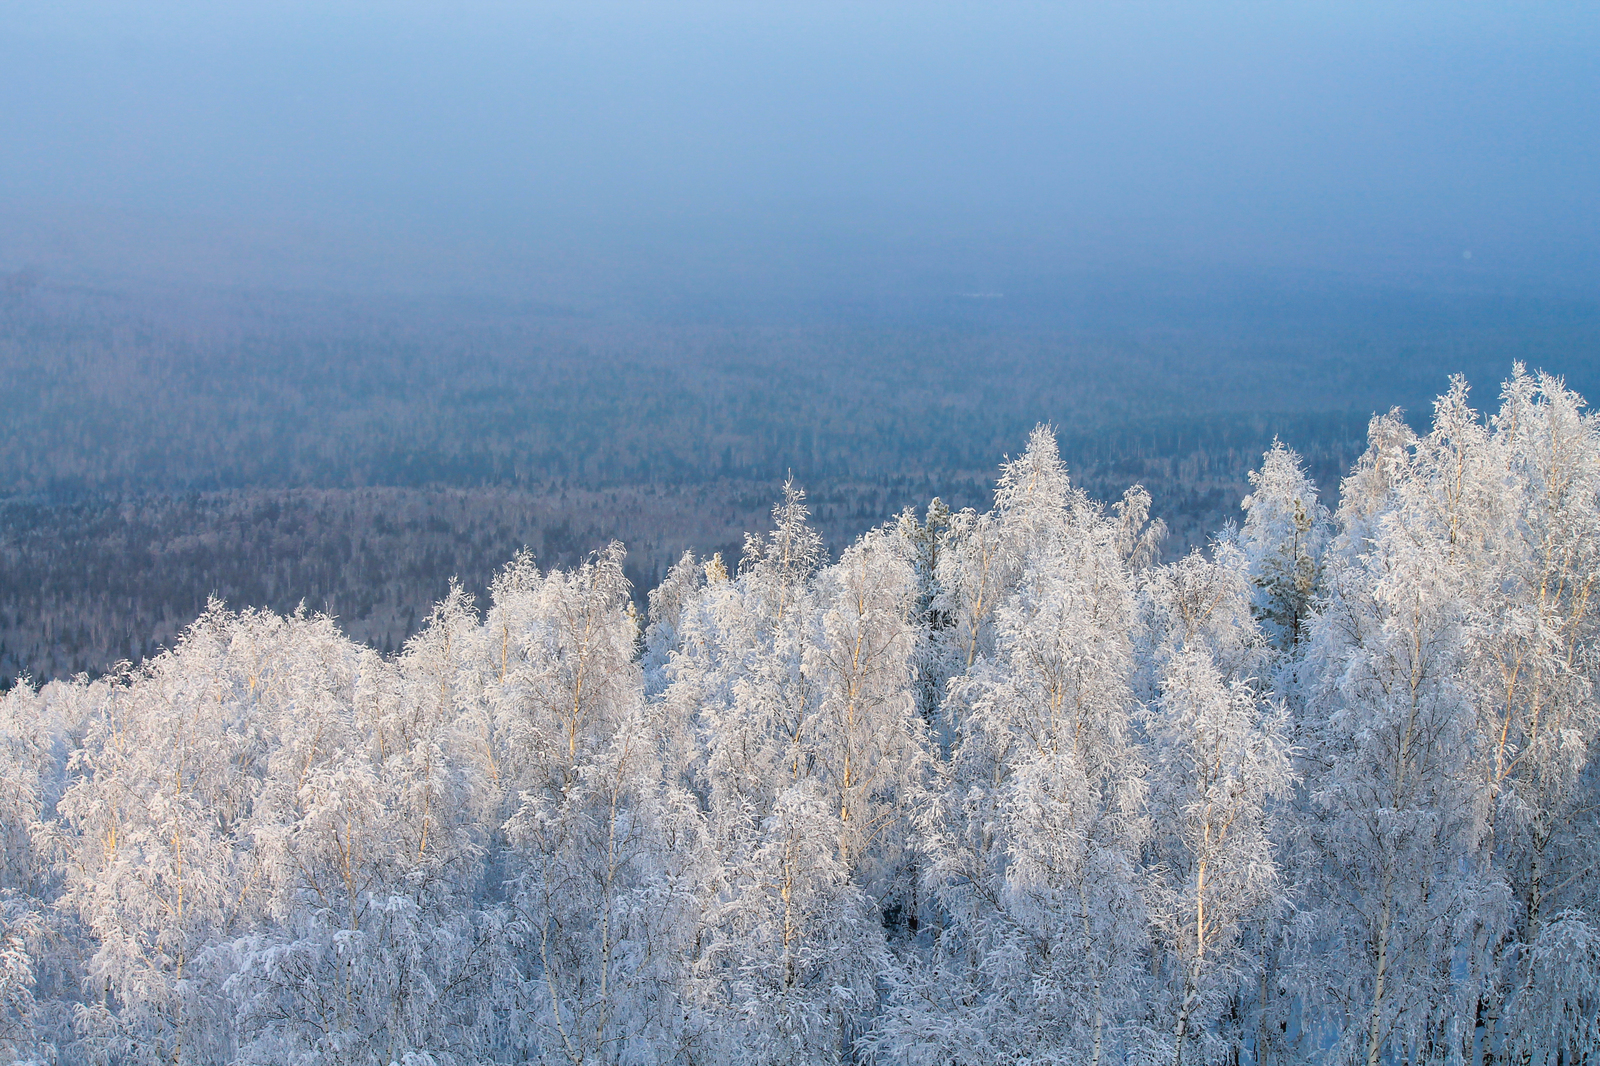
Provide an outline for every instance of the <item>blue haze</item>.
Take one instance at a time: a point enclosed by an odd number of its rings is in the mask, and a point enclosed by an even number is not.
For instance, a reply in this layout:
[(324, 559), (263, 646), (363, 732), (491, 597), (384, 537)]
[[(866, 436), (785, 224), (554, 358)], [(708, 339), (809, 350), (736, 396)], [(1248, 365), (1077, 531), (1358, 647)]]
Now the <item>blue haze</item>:
[(1248, 290), (1264, 278), (1315, 290), (1343, 285), (1593, 294), (1600, 246), (1600, 9), (1591, 4), (1359, 3), (565, 3), (201, 3), (13, 0), (0, 10), (0, 268), (84, 281), (510, 297), (633, 311), (707, 307), (879, 308), (974, 293), (1030, 294), (1042, 308), (1089, 277), (1131, 290), (1229, 277)]

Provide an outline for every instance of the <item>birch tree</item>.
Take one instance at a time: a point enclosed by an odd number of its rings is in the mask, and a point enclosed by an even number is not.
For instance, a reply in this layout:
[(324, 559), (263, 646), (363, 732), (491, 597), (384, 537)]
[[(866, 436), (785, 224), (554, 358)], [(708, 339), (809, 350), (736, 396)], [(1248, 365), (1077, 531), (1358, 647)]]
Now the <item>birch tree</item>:
[[(1592, 846), (1594, 793), (1583, 778), (1594, 756), (1600, 709), (1594, 693), (1596, 612), (1593, 591), (1600, 569), (1600, 423), (1583, 412), (1583, 401), (1550, 375), (1529, 376), (1519, 364), (1502, 390), (1502, 408), (1491, 421), (1493, 452), (1484, 487), (1466, 502), (1479, 519), (1451, 531), (1482, 571), (1473, 593), (1473, 675), (1481, 740), (1479, 769), (1487, 812), (1483, 862), (1508, 882), (1512, 893), (1512, 923), (1487, 953), (1488, 985), (1479, 1013), (1487, 1052), (1502, 1049), (1512, 1034), (1545, 1031), (1571, 1005), (1552, 989), (1582, 981), (1570, 966), (1590, 956), (1575, 949), (1560, 981), (1536, 972), (1556, 959), (1544, 939), (1545, 922), (1562, 913), (1561, 941), (1577, 944), (1594, 911), (1581, 911), (1583, 883), (1599, 859)], [(1513, 1027), (1500, 1024), (1507, 995), (1517, 997)], [(1475, 544), (1460, 534), (1484, 526)]]
[[(1347, 485), (1326, 608), (1313, 623), (1309, 659), (1318, 684), (1306, 703), (1313, 720), (1307, 766), (1319, 853), (1317, 879), (1329, 1024), (1338, 1028), (1341, 1047), (1372, 1066), (1391, 1053), (1431, 1059), (1463, 1044), (1475, 999), (1453, 974), (1454, 944), (1470, 915), (1492, 916), (1501, 903), (1496, 885), (1464, 863), (1478, 845), (1482, 822), (1472, 772), (1474, 745), (1468, 638), (1471, 604), (1460, 553), (1450, 550), (1466, 537), (1471, 469), (1486, 461), (1486, 433), (1467, 412), (1463, 384), (1440, 400), (1438, 428), (1427, 438), (1409, 437), (1394, 421), (1376, 420), (1372, 434), (1374, 444)], [(1384, 483), (1386, 501), (1363, 498), (1360, 489)]]
[(638, 634), (622, 569), (622, 546), (614, 544), (573, 571), (506, 585), (490, 616), (508, 626), (515, 657), (494, 689), (501, 772), (517, 804), (504, 829), (515, 851), (509, 934), (519, 959), (520, 1002), (528, 1012), (530, 1051), (543, 1062), (662, 1062), (696, 1039), (696, 1023), (682, 996), (687, 981), (680, 971), (698, 929), (697, 897), (702, 840), (693, 803), (664, 779), (634, 651)]
[(1188, 1048), (1203, 1062), (1220, 1058), (1227, 1048), (1251, 1040), (1259, 1059), (1264, 1040), (1240, 1027), (1224, 1033), (1218, 1023), (1228, 1007), (1246, 996), (1251, 969), (1268, 965), (1265, 958), (1250, 958), (1243, 940), (1247, 921), (1267, 930), (1287, 900), (1273, 845), (1272, 810), (1289, 796), (1291, 780), (1286, 712), (1261, 693), (1255, 670), (1263, 661), (1263, 640), (1250, 613), (1250, 588), (1241, 554), (1224, 542), (1212, 561), (1194, 554), (1151, 575), (1143, 595), (1159, 693), (1143, 717), (1150, 748), (1151, 840), (1147, 895), (1168, 994), (1172, 1061), (1181, 1065)]
[(915, 576), (886, 533), (871, 530), (817, 577), (818, 611), (803, 667), (817, 682), (819, 718), (812, 773), (837, 813), (840, 830), (837, 852), (842, 867), (883, 906), (914, 918), (914, 890), (909, 880), (911, 820), (925, 797), (928, 749), (925, 726), (915, 709), (912, 669), (915, 641), (910, 615), (914, 605)]
[(1136, 1011), (1146, 937), (1135, 875), (1144, 830), (1142, 764), (1131, 737), (1133, 600), (1124, 527), (1071, 486), (1050, 432), (1040, 428), (1021, 457), (1003, 468), (992, 513), (967, 519), (959, 532), (967, 545), (946, 555), (950, 603), (970, 652), (972, 666), (951, 683), (949, 699), (963, 707), (946, 793), (924, 822), (930, 885), (947, 915), (934, 953), (897, 976), (898, 996), (871, 1045), (879, 1054), (964, 1062), (1011, 1060), (1025, 1053), (1100, 1062)]
[(1305, 638), (1313, 600), (1320, 586), (1322, 554), (1331, 535), (1330, 515), (1318, 500), (1316, 488), (1305, 474), (1300, 456), (1276, 439), (1263, 458), (1262, 466), (1249, 474), (1251, 491), (1241, 503), (1247, 517), (1236, 541), (1247, 563), (1253, 586), (1252, 604), (1269, 642), (1279, 649), (1291, 649)]

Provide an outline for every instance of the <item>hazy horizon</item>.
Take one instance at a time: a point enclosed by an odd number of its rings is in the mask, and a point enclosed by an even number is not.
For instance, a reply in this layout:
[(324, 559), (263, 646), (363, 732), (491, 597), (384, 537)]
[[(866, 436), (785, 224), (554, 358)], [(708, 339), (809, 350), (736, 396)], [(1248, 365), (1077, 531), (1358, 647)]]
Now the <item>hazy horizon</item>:
[(1600, 272), (1591, 189), (1599, 188), (1600, 14), (1587, 5), (1087, 5), (835, 4), (750, 8), (729, 4), (243, 5), (21, 2), (0, 16), (0, 137), (11, 147), (0, 175), (0, 270), (30, 269), (58, 282), (513, 298), (622, 311), (781, 301), (845, 307), (991, 294), (1049, 301), (1103, 278), (1133, 289), (1172, 278), (1250, 285), (1398, 287), (1592, 296)]

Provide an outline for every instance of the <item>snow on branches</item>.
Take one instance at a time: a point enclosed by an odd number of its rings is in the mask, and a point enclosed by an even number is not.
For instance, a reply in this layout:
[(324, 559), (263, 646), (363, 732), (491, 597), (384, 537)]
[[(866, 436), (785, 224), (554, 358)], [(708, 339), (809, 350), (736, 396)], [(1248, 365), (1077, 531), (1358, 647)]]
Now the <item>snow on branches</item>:
[(1454, 381), (1425, 434), (1380, 416), (1330, 515), (1293, 451), (1276, 442), (1252, 477), (1241, 524), (1190, 556), (1158, 566), (1160, 528), (1140, 487), (1106, 508), (1077, 488), (1045, 426), (1001, 470), (991, 510), (952, 512), (937, 500), (827, 558), (798, 486), (785, 485), (768, 534), (749, 536), (738, 567), (685, 554), (637, 617), (617, 543), (567, 571), (544, 571), (526, 551), (507, 564), (480, 608), (456, 587), (397, 656), (351, 643), (328, 617), (208, 607), (174, 648), (140, 667), (0, 695), (0, 1057), (16, 1062), (448, 1064), (1021, 1063), (1576, 1063), (1600, 1054), (1600, 701), (1595, 693), (1600, 562), (1600, 423), (1559, 380), (1517, 367), (1488, 417)]

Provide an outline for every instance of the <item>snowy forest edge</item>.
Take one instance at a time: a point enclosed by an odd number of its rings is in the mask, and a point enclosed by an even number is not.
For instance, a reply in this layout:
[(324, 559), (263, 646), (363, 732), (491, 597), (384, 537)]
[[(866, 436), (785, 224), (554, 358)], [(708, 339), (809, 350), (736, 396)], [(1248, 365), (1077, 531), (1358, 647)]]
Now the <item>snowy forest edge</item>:
[(482, 615), (456, 590), (398, 655), (386, 658), (343, 637), (328, 617), (210, 608), (170, 653), (103, 679), (18, 686), (0, 699), (0, 1053), (18, 1061), (108, 1063), (847, 1062), (1573, 1063), (1600, 1051), (1599, 704), (1594, 690), (1600, 568), (1600, 423), (1558, 379), (1515, 370), (1493, 415), (1479, 415), (1456, 380), (1420, 436), (1395, 413), (1378, 417), (1331, 514), (1287, 446), (1266, 453), (1237, 527), (1219, 532), (1208, 551), (1157, 566), (1161, 529), (1137, 486), (1106, 508), (1074, 486), (1045, 427), (1002, 469), (991, 510), (909, 512), (826, 561), (798, 490), (787, 487), (768, 536), (748, 538), (738, 568), (686, 555), (635, 613), (617, 544), (569, 571), (545, 572), (525, 553), (504, 567)]

